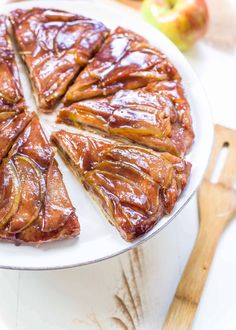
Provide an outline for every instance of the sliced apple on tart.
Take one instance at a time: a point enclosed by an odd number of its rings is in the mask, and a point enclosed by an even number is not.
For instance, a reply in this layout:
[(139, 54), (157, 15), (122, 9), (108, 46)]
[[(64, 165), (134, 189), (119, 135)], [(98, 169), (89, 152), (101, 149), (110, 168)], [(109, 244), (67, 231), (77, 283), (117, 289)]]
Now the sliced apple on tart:
[[(122, 90), (111, 96), (96, 98), (89, 100), (80, 101), (60, 110), (57, 121), (76, 126), (82, 125), (89, 126), (106, 132), (110, 134), (119, 136), (161, 151), (166, 151), (176, 155), (184, 155), (190, 148), (192, 144), (194, 136), (188, 102), (186, 100), (183, 93), (174, 97), (177, 92), (177, 85), (182, 93), (181, 85), (176, 82), (169, 82), (174, 85), (176, 89), (166, 82), (155, 83), (144, 88), (133, 90)], [(172, 91), (173, 95), (169, 95)], [(165, 84), (167, 85), (165, 90)]]
[(32, 114), (29, 122), (17, 138), (11, 148), (6, 158), (4, 158), (0, 166), (0, 239), (5, 239), (20, 243), (22, 242), (27, 243), (38, 244), (49, 241), (74, 237), (78, 235), (80, 231), (80, 226), (74, 208), (71, 203), (60, 171), (54, 156), (54, 149), (47, 139), (36, 115)]
[(67, 193), (67, 191), (63, 182), (62, 175), (58, 168), (57, 161), (56, 163), (55, 158), (51, 163), (47, 172), (46, 179), (46, 191), (44, 203), (45, 203), (43, 229), (44, 232), (50, 232), (58, 229), (59, 228), (63, 228), (66, 224), (70, 220), (74, 213), (74, 211)]
[(145, 86), (150, 82), (164, 80), (179, 80), (180, 76), (175, 68), (166, 57), (166, 56), (156, 49), (150, 46), (147, 40), (133, 32), (118, 26), (110, 35), (106, 40), (104, 44), (99, 51), (79, 75), (72, 86), (68, 90), (64, 98), (64, 103), (67, 105), (80, 100), (101, 96), (106, 96), (114, 93), (122, 89), (134, 89)]
[(72, 238), (79, 235), (80, 231), (80, 226), (74, 209), (69, 198), (65, 185), (64, 186), (62, 175), (54, 158), (50, 164), (44, 176), (46, 188), (43, 200), (43, 207), (41, 207), (38, 217), (32, 224), (20, 232), (15, 236), (18, 242), (21, 242), (33, 244), (38, 244), (50, 241), (52, 241)]
[(13, 161), (19, 178), (21, 191), (20, 192), (20, 197), (21, 195), (19, 206), (16, 212), (11, 218), (9, 225), (9, 233), (16, 233), (21, 231), (29, 226), (34, 220), (38, 218), (39, 212), (42, 206), (44, 195), (44, 191), (45, 191), (43, 174), (37, 164), (33, 162), (30, 158), (18, 154), (13, 157)]
[(24, 112), (17, 115), (13, 112), (4, 112), (0, 113), (0, 163), (4, 157), (6, 157), (8, 152), (21, 132), (23, 132), (25, 128), (30, 121), (32, 117), (32, 114), (28, 112)]
[[(166, 152), (162, 153), (136, 146), (122, 143), (107, 139), (103, 137), (81, 132), (79, 133), (73, 133), (62, 130), (53, 133), (51, 138), (66, 161), (98, 203), (111, 223), (117, 228), (123, 238), (130, 241), (150, 230), (162, 216), (171, 212), (177, 200), (187, 183), (191, 168), (191, 164), (181, 159)], [(90, 158), (90, 154), (94, 155)]]
[(40, 109), (45, 112), (52, 112), (54, 107), (59, 99), (63, 96), (68, 86), (76, 76), (81, 69), (86, 65), (88, 61), (99, 49), (108, 33), (108, 29), (101, 23), (91, 19), (64, 11), (52, 9), (36, 8), (30, 9), (17, 9), (11, 12), (10, 18), (12, 25), (16, 41), (21, 55), (29, 71), (38, 104)]
[(0, 166), (0, 228), (2, 228), (9, 222), (11, 218), (17, 211), (19, 206), (20, 198), (21, 191), (19, 178), (14, 163), (10, 160), (4, 160)]
[(6, 118), (8, 113), (14, 114), (21, 112), (26, 109), (26, 105), (24, 99), (17, 66), (16, 62), (15, 57), (7, 30), (6, 18), (4, 15), (0, 15), (0, 120)]

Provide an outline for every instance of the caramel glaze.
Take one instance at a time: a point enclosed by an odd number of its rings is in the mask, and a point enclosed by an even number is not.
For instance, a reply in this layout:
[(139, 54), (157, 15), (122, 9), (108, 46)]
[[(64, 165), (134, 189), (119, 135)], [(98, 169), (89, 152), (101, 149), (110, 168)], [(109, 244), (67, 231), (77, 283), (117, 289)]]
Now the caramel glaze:
[(112, 94), (122, 89), (134, 89), (145, 86), (150, 82), (164, 80), (180, 80), (180, 76), (175, 68), (169, 61), (164, 54), (149, 45), (147, 40), (131, 31), (118, 26), (110, 35), (100, 50), (79, 75), (74, 83), (69, 89), (64, 98), (64, 103), (67, 105), (79, 100), (93, 98), (91, 97), (106, 96)]
[(10, 18), (17, 43), (22, 56), (29, 70), (35, 91), (37, 95), (39, 106), (42, 111), (51, 112), (56, 103), (65, 92), (68, 86), (82, 68), (86, 65), (88, 61), (97, 51), (101, 46), (108, 33), (108, 29), (101, 23), (85, 17), (58, 10), (38, 8), (34, 8), (29, 10), (18, 9), (11, 12)]
[(38, 244), (49, 241), (74, 237), (79, 234), (80, 228), (75, 211), (70, 201), (65, 185), (64, 186), (62, 175), (54, 158), (54, 150), (52, 146), (48, 141), (41, 127), (37, 116), (33, 114), (28, 124), (18, 137), (9, 152), (7, 158), (4, 158), (0, 166), (0, 238), (13, 241), (17, 243), (25, 243)]
[(3, 113), (13, 112), (18, 113), (23, 111), (26, 107), (22, 91), (21, 82), (20, 84), (19, 74), (16, 63), (14, 54), (9, 37), (7, 32), (6, 17), (0, 14), (0, 116), (2, 112)]
[[(1, 119), (1, 113), (0, 116), (0, 164), (2, 160), (2, 159), (7, 156), (7, 154), (10, 149), (21, 132), (25, 129), (26, 125), (31, 121), (32, 115), (29, 113), (24, 112), (16, 116), (14, 112), (10, 114), (12, 115), (5, 118)], [(9, 116), (9, 111), (8, 114)]]
[(113, 225), (117, 228), (124, 239), (130, 241), (145, 233), (153, 227), (162, 216), (171, 212), (177, 200), (187, 183), (191, 168), (191, 164), (181, 159), (166, 152), (162, 153), (136, 146), (119, 143), (98, 136), (86, 135), (83, 133), (70, 133), (63, 130), (52, 134), (52, 140), (70, 164), (83, 183), (86, 189), (92, 192)]
[(74, 125), (82, 124), (91, 126), (109, 133), (110, 134), (124, 137), (144, 145), (151, 147), (160, 151), (166, 151), (176, 155), (183, 156), (191, 147), (194, 137), (190, 112), (189, 105), (185, 97), (181, 83), (176, 81), (163, 81), (150, 83), (147, 87), (134, 90), (122, 90), (109, 97), (103, 98), (98, 98), (77, 102), (66, 108), (61, 109), (58, 117), (58, 121)]

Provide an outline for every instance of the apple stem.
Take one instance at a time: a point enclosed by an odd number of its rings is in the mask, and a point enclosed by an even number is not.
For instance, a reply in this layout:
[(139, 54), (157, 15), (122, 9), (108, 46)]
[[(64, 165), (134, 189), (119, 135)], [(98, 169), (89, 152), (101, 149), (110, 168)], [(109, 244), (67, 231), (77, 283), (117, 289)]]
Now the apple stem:
[(167, 1), (169, 5), (170, 9), (173, 9), (176, 3), (176, 0), (167, 0)]
[(176, 4), (176, 0), (166, 0), (166, 1), (168, 5), (169, 9), (173, 9), (174, 8)]

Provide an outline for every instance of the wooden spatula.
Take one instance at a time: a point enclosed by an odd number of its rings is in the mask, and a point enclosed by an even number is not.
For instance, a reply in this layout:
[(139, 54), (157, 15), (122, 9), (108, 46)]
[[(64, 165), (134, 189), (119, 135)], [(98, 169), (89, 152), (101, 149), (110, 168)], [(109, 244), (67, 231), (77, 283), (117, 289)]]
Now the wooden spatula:
[[(183, 274), (166, 318), (163, 328), (163, 330), (185, 330), (190, 329), (196, 312), (207, 277), (217, 244), (223, 231), (229, 222), (236, 215), (236, 192), (235, 188), (236, 178), (236, 131), (216, 125), (215, 130), (215, 139), (212, 153), (208, 168), (198, 193), (198, 197), (200, 220), (199, 231), (196, 242)], [(212, 177), (216, 167), (222, 148), (227, 149), (227, 155), (217, 182)], [(199, 155), (199, 163), (201, 160), (201, 155)]]

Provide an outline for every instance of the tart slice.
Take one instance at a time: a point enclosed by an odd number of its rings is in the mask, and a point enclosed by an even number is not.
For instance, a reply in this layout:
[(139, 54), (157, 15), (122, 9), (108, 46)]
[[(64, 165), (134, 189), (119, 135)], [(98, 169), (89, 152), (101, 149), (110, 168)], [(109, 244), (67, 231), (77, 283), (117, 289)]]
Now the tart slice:
[(76, 102), (60, 111), (58, 117), (58, 121), (73, 125), (88, 125), (111, 134), (126, 138), (161, 151), (166, 151), (176, 155), (183, 155), (188, 151), (192, 144), (194, 136), (192, 126), (189, 105), (184, 95), (181, 83), (177, 81), (164, 81), (162, 82), (149, 84), (148, 87), (134, 90), (122, 90), (111, 96)]
[(41, 127), (38, 119), (36, 115), (32, 115), (32, 118), (26, 127), (16, 140), (6, 158), (4, 158), (0, 166), (0, 239), (10, 240), (17, 243), (25, 243), (38, 244), (49, 241), (74, 237), (78, 235), (80, 231), (79, 223), (65, 187), (62, 176), (54, 156), (54, 149), (48, 141)]
[(84, 99), (89, 99), (93, 97), (110, 95), (121, 89), (134, 89), (145, 86), (152, 81), (169, 80), (180, 79), (179, 75), (176, 69), (162, 53), (148, 44), (147, 40), (133, 32), (119, 27), (108, 37), (100, 50), (79, 75), (74, 83), (69, 89), (64, 98), (64, 104), (69, 104)]
[(12, 114), (22, 112), (26, 107), (24, 99), (17, 66), (15, 58), (10, 39), (7, 32), (6, 17), (0, 14), (0, 118), (10, 112)]
[(98, 136), (90, 135), (83, 133), (70, 133), (63, 130), (53, 133), (52, 140), (56, 145), (61, 153), (85, 186), (95, 199), (110, 221), (118, 230), (123, 238), (129, 241), (133, 240), (151, 229), (161, 217), (171, 212), (177, 200), (187, 183), (191, 168), (190, 163), (168, 153), (160, 153), (140, 147), (125, 144), (114, 141)]
[(51, 112), (59, 99), (65, 93), (68, 86), (82, 68), (86, 65), (88, 61), (99, 49), (108, 33), (108, 29), (101, 23), (88, 18), (63, 11), (52, 9), (34, 8), (27, 10), (19, 9), (12, 11), (10, 17), (16, 41), (22, 57), (29, 71), (33, 86), (35, 90), (36, 98), (41, 111)]

